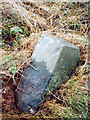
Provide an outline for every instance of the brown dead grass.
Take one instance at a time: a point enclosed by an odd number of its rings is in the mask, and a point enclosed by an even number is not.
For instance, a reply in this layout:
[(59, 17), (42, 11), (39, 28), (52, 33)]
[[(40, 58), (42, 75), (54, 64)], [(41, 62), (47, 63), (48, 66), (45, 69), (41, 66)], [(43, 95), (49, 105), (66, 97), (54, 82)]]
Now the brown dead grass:
[[(88, 105), (86, 97), (88, 96), (88, 89), (86, 81), (87, 81), (88, 73), (88, 48), (87, 31), (88, 27), (86, 24), (82, 24), (81, 19), (84, 15), (86, 11), (85, 7), (83, 8), (79, 6), (77, 8), (77, 2), (76, 4), (72, 4), (70, 8), (68, 8), (67, 15), (65, 15), (65, 8), (67, 5), (67, 3), (57, 3), (59, 4), (51, 3), (43, 3), (43, 4), (35, 6), (35, 8), (33, 4), (32, 6), (34, 13), (34, 20), (36, 14), (36, 22), (38, 16), (42, 16), (43, 20), (46, 26), (47, 26), (45, 30), (43, 32), (43, 28), (35, 27), (39, 29), (38, 30), (36, 29), (36, 33), (31, 33), (30, 37), (21, 39), (21, 42), (18, 51), (17, 47), (12, 50), (13, 49), (4, 49), (2, 52), (2, 57), (7, 55), (14, 56), (14, 60), (17, 67), (17, 72), (13, 76), (13, 74), (8, 71), (8, 66), (9, 68), (10, 64), (3, 65), (1, 69), (4, 73), (5, 74), (12, 77), (14, 76), (14, 78), (17, 82), (23, 72), (23, 68), (28, 66), (28, 63), (30, 63), (30, 57), (32, 54), (36, 44), (42, 34), (46, 34), (55, 36), (59, 38), (61, 38), (70, 42), (74, 44), (78, 47), (80, 48), (80, 59), (79, 64), (75, 71), (72, 75), (69, 81), (68, 81), (64, 84), (60, 85), (58, 89), (49, 95), (46, 101), (44, 99), (43, 102), (40, 106), (40, 108), (36, 115), (32, 116), (30, 116), (30, 114), (21, 113), (23, 114), (18, 114), (18, 112), (11, 114), (13, 113), (8, 112), (8, 111), (3, 113), (3, 118), (16, 118), (14, 119), (24, 118), (28, 119), (33, 118), (46, 118), (60, 118), (64, 117), (69, 118), (69, 117), (74, 118), (82, 118), (86, 116), (88, 111)], [(82, 108), (85, 107), (85, 113), (84, 114), (76, 109), (78, 107), (73, 107), (74, 104), (75, 106), (77, 102), (82, 103)], [(79, 23), (79, 27), (76, 31), (69, 28), (71, 25)], [(25, 4), (25, 6), (28, 10), (29, 12), (28, 5), (30, 8), (30, 4), (28, 3), (29, 4)], [(46, 9), (49, 9), (50, 13), (50, 14), (46, 12)], [(21, 75), (18, 77), (17, 73)], [(39, 17), (38, 20), (40, 20)]]

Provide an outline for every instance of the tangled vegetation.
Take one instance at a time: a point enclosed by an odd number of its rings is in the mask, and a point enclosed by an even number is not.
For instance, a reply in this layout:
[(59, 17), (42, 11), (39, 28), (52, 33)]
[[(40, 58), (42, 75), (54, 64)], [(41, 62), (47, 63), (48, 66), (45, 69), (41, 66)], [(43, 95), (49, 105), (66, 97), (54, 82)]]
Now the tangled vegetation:
[[(15, 118), (16, 119), (23, 118), (30, 119), (30, 118), (34, 119), (35, 118), (42, 119), (56, 118), (54, 119), (63, 118), (85, 118), (89, 119), (88, 104), (89, 97), (88, 94), (89, 90), (90, 90), (88, 86), (89, 82), (88, 81), (88, 76), (89, 72), (88, 67), (90, 65), (90, 61), (88, 57), (89, 46), (88, 43), (89, 21), (89, 17), (88, 13), (90, 12), (90, 3), (88, 2), (82, 2), (84, 3), (78, 2), (44, 2), (40, 3), (28, 2), (21, 2), (19, 3), (14, 3), (11, 9), (14, 8), (14, 10), (12, 13), (5, 10), (3, 12), (2, 20), (0, 24), (1, 29), (0, 32), (1, 37), (2, 35), (0, 42), (0, 50), (2, 54), (2, 59), (0, 63), (1, 65), (1, 69), (0, 74), (3, 81), (2, 82), (2, 89), (6, 89), (5, 88), (9, 82), (13, 80), (12, 86), (15, 85), (15, 87), (18, 83), (25, 67), (29, 66), (30, 60), (30, 58), (32, 54), (36, 44), (42, 34), (46, 34), (55, 36), (59, 38), (61, 38), (74, 44), (78, 47), (80, 48), (80, 60), (76, 69), (72, 74), (71, 78), (65, 83), (60, 85), (55, 91), (49, 93), (48, 97), (43, 99), (42, 103), (40, 104), (38, 112), (33, 116), (29, 114), (25, 113), (19, 113), (17, 109), (17, 111), (13, 111), (13, 109), (9, 110), (8, 109), (7, 105), (4, 105), (4, 102), (2, 107), (3, 111), (3, 119)], [(15, 8), (18, 8), (19, 5), (20, 10), (16, 9), (16, 14), (15, 12)], [(2, 101), (5, 101), (4, 97)], [(23, 13), (27, 13), (26, 15)], [(3, 96), (3, 91), (2, 94)]]

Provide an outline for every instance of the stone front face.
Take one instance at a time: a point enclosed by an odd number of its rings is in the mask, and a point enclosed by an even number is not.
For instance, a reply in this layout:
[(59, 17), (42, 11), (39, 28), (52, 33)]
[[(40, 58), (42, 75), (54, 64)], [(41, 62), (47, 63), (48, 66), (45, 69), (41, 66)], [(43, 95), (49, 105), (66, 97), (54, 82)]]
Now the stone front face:
[(80, 56), (79, 49), (74, 45), (62, 39), (60, 39), (46, 35), (43, 35), (39, 41), (38, 42), (33, 53), (32, 58), (33, 62), (30, 64), (34, 67), (29, 67), (25, 70), (23, 75), (26, 77), (22, 77), (18, 85), (19, 88), (17, 93), (18, 102), (20, 111), (25, 112), (29, 112), (33, 114), (37, 111), (37, 107), (41, 101), (42, 99), (42, 94), (46, 92), (44, 91), (50, 89), (48, 90), (53, 91), (58, 85), (59, 87), (60, 82), (68, 79), (71, 73), (72, 69), (74, 69), (78, 61)]
[(57, 61), (61, 51), (62, 51), (62, 49), (63, 45), (61, 44), (60, 43), (58, 40), (56, 40), (49, 36), (45, 35), (46, 36), (42, 36), (40, 40), (39, 40), (37, 45), (33, 53), (32, 58), (34, 60), (38, 62), (44, 62), (46, 65), (46, 67), (50, 73), (52, 73), (55, 65), (56, 65)]
[(23, 75), (25, 77), (22, 77), (18, 85), (17, 93), (18, 105), (19, 108), (21, 112), (29, 112), (33, 114), (37, 111), (36, 109), (37, 105), (41, 102), (42, 98), (42, 95), (47, 87), (49, 80), (51, 75), (46, 68), (45, 63), (40, 62), (42, 63), (33, 62), (35, 63), (31, 63), (31, 65), (35, 67), (38, 70), (33, 69), (35, 68), (30, 67), (26, 68)]

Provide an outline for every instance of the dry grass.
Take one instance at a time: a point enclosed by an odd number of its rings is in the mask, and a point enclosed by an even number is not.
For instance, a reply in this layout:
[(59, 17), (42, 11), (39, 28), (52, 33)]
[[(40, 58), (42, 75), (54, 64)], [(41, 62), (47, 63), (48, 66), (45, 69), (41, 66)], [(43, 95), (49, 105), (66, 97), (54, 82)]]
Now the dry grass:
[[(47, 99), (44, 98), (39, 110), (37, 114), (33, 116), (33, 117), (28, 114), (22, 114), (18, 115), (17, 113), (13, 115), (6, 113), (4, 114), (5, 118), (6, 116), (14, 118), (40, 118), (63, 118), (61, 117), (70, 118), (87, 118), (88, 116), (88, 93), (89, 89), (87, 85), (88, 83), (87, 79), (88, 75), (88, 66), (89, 62), (88, 57), (88, 42), (87, 37), (88, 29), (88, 25), (84, 19), (85, 23), (83, 25), (82, 20), (83, 16), (88, 15), (86, 6), (85, 8), (82, 4), (72, 3), (74, 4), (68, 3), (47, 3), (36, 4), (34, 3), (26, 3), (26, 2), (23, 4), (24, 8), (21, 6), (26, 12), (27, 10), (27, 16), (29, 20), (30, 24), (25, 24), (25, 26), (29, 26), (29, 29), (26, 31), (30, 33), (30, 37), (21, 37), (19, 46), (18, 47), (16, 46), (12, 47), (5, 45), (4, 49), (0, 49), (1, 53), (2, 51), (2, 56), (1, 69), (3, 73), (2, 74), (9, 76), (15, 80), (19, 79), (21, 78), (17, 78), (17, 74), (21, 74), (19, 75), (21, 76), (23, 72), (23, 68), (28, 66), (28, 63), (30, 63), (30, 57), (32, 54), (36, 44), (42, 34), (54, 35), (55, 36), (61, 38), (70, 42), (74, 44), (78, 47), (80, 48), (80, 60), (75, 72), (72, 75), (69, 81), (68, 81), (64, 84), (60, 85), (58, 89), (49, 95)], [(13, 63), (16, 70), (16, 71), (17, 72), (13, 73), (8, 69), (10, 68), (12, 63)], [(20, 11), (18, 15), (22, 17), (23, 11), (22, 12)], [(2, 28), (5, 27), (6, 24), (2, 24)], [(7, 20), (9, 18), (5, 17), (6, 21)], [(23, 20), (25, 21), (26, 18), (25, 16)], [(84, 5), (88, 5), (85, 2)], [(13, 8), (15, 7), (14, 5)]]

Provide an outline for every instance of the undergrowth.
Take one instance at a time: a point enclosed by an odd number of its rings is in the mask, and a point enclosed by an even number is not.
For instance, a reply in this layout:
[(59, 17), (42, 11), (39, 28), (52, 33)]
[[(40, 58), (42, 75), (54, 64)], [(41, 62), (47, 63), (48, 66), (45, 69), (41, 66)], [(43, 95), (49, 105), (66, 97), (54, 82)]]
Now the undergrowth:
[[(37, 31), (33, 33), (30, 31), (30, 27), (27, 26), (25, 22), (21, 21), (15, 14), (11, 15), (7, 15), (2, 17), (2, 30), (0, 30), (0, 34), (2, 34), (2, 37), (0, 43), (3, 43), (1, 44), (2, 50), (2, 59), (1, 63), (2, 67), (2, 74), (4, 74), (10, 76), (13, 80), (17, 80), (17, 75), (18, 73), (21, 77), (23, 72), (23, 67), (24, 67), (28, 66), (30, 61), (30, 57), (32, 54), (36, 44), (42, 34), (46, 34), (53, 35), (68, 41), (76, 45), (76, 46), (80, 48), (80, 60), (77, 67), (75, 72), (74, 72), (69, 80), (64, 84), (60, 85), (58, 89), (52, 93), (51, 91), (47, 99), (47, 101), (44, 97), (43, 102), (40, 106), (39, 110), (33, 117), (28, 114), (20, 114), (21, 118), (40, 118), (38, 119), (45, 118), (57, 118), (55, 119), (62, 118), (89, 118), (88, 109), (88, 102), (89, 98), (88, 94), (89, 90), (88, 85), (88, 73), (89, 75), (88, 67), (90, 63), (88, 56), (88, 43), (87, 39), (88, 27), (88, 12), (90, 8), (90, 4), (88, 3), (83, 3), (79, 2), (75, 3), (71, 2), (67, 3), (53, 2), (47, 2), (42, 4), (44, 7), (48, 7), (51, 11), (51, 14), (49, 15), (44, 14), (44, 12), (40, 11), (40, 17), (44, 17), (47, 21), (47, 25), (45, 26), (45, 30), (38, 24), (39, 25), (33, 28)], [(18, 114), (14, 112), (14, 116), (7, 112), (6, 116), (18, 119)], [(33, 7), (33, 11), (37, 14), (37, 8)], [(26, 7), (29, 11), (29, 3), (27, 3)]]
[[(19, 47), (18, 45), (20, 41), (20, 37), (23, 37), (21, 36), (26, 37), (30, 35), (29, 29), (28, 31), (28, 27), (25, 27), (25, 22), (21, 21), (14, 13), (11, 17), (11, 15), (6, 15), (2, 17), (2, 27), (3, 25), (2, 29), (1, 34), (2, 32), (2, 37), (1, 41), (2, 41), (7, 44), (7, 45), (12, 47), (13, 46), (14, 48), (15, 44), (16, 42), (16, 46)], [(4, 45), (3, 48), (4, 50)]]

